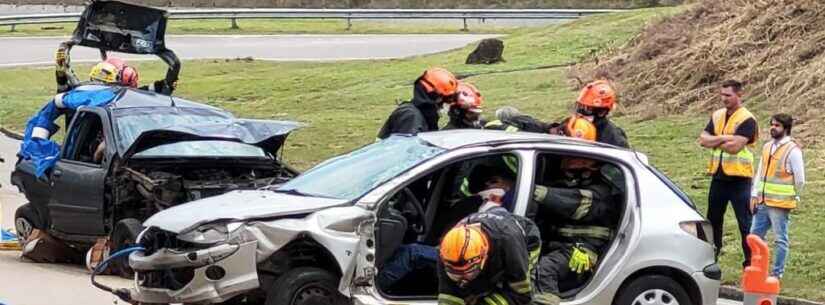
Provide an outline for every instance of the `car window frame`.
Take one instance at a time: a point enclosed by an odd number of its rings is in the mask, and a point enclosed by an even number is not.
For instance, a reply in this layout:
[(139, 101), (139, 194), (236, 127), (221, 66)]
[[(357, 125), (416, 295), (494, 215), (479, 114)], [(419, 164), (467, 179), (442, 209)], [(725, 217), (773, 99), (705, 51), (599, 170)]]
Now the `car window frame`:
[[(106, 111), (98, 107), (86, 107), (84, 106), (77, 109), (72, 116), (69, 127), (66, 132), (66, 136), (61, 147), (58, 162), (63, 162), (97, 168), (104, 168), (110, 160), (113, 142), (111, 131), (109, 127), (109, 121)], [(69, 147), (70, 138), (80, 123), (81, 117), (87, 114), (96, 115), (100, 120), (102, 132), (103, 132), (104, 140), (106, 146), (104, 150), (103, 157), (100, 163), (86, 162), (74, 159), (70, 159), (66, 157)]]

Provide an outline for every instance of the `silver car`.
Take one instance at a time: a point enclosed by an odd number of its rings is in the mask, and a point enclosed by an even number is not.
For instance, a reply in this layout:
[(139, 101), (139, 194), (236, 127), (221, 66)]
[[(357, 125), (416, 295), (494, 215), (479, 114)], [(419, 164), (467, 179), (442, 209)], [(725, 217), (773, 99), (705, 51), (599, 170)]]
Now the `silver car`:
[(563, 304), (716, 304), (721, 274), (715, 258), (710, 227), (684, 193), (648, 163), (643, 154), (602, 144), (549, 135), (475, 130), (458, 130), (417, 134), (413, 136), (397, 135), (324, 162), (285, 184), (257, 190), (236, 191), (163, 210), (146, 221), (138, 242), (146, 250), (130, 254), (129, 263), (136, 272), (131, 298), (142, 303), (177, 303), (324, 304), (436, 304), (437, 282), (435, 271), (419, 272), (403, 279), (403, 289), (385, 290), (375, 284), (376, 275), (402, 244), (413, 243), (435, 245), (452, 219), (474, 212), (457, 205), (468, 167), (493, 160), (506, 160), (511, 169), (517, 170), (513, 213), (524, 215), (529, 207), (534, 186), (558, 173), (559, 158), (570, 156), (600, 160), (602, 174), (617, 189), (615, 200), (622, 208), (614, 223), (612, 240), (586, 284), (563, 288)]

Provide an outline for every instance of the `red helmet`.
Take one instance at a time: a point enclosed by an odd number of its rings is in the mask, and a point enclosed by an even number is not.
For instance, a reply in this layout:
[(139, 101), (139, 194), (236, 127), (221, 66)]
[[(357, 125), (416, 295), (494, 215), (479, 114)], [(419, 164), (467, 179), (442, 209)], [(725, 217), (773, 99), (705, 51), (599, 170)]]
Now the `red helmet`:
[(119, 72), (117, 79), (118, 84), (129, 87), (136, 88), (139, 83), (139, 75), (137, 71), (134, 67), (127, 65), (126, 61), (120, 58), (116, 57), (108, 57), (104, 62), (111, 64), (116, 67)]
[(463, 82), (459, 82), (457, 92), (457, 100), (454, 106), (464, 109), (471, 112), (480, 113), (482, 112), (482, 108), (483, 98), (478, 90), (474, 85), (467, 83)]
[(616, 95), (615, 91), (607, 81), (603, 80), (597, 80), (586, 85), (581, 91), (577, 101), (579, 105), (595, 108), (605, 108), (612, 111), (616, 101)]
[(428, 68), (419, 79), (425, 90), (429, 93), (435, 93), (441, 96), (451, 96), (455, 94), (458, 86), (458, 81), (452, 73), (445, 69), (441, 68)]

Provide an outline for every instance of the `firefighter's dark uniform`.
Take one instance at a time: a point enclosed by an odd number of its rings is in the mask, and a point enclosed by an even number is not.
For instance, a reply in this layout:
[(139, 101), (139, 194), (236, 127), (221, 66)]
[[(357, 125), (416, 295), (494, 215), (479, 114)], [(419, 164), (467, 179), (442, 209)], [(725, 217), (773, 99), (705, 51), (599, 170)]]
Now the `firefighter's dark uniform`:
[(625, 148), (629, 148), (629, 145), (626, 134), (621, 128), (617, 126), (611, 121), (606, 117), (600, 117), (596, 116), (594, 120), (594, 124), (597, 130), (597, 142), (609, 144)]
[(510, 131), (511, 132), (521, 131), (539, 133), (548, 133), (550, 128), (549, 124), (545, 123), (526, 115), (519, 115), (506, 120), (496, 120), (486, 123), (484, 127), (486, 129)]
[(537, 222), (545, 242), (540, 260), (534, 274), (536, 290), (536, 301), (540, 304), (553, 304), (553, 302), (542, 300), (548, 293), (557, 296), (560, 292), (560, 283), (564, 283), (562, 290), (580, 286), (586, 279), (589, 272), (578, 274), (571, 270), (569, 263), (574, 247), (589, 256), (591, 263), (595, 265), (608, 244), (613, 234), (611, 228), (615, 227), (619, 210), (613, 199), (614, 192), (609, 183), (598, 172), (594, 172), (592, 182), (571, 187), (560, 183), (547, 187), (537, 186), (533, 199), (539, 206)]
[(510, 213), (502, 207), (496, 207), (484, 212), (472, 214), (460, 222), (472, 224), (479, 223), (489, 239), (490, 247), (486, 264), (478, 277), (461, 287), (447, 276), (443, 263), (439, 260), (438, 269), (439, 288), (438, 305), (517, 305), (530, 304), (532, 300), (532, 289), (530, 279), (531, 270), (537, 261), (541, 246), (541, 239), (538, 229), (531, 220)]
[(438, 119), (439, 121), (438, 106), (436, 100), (429, 96), (421, 85), (417, 83), (415, 83), (413, 97), (411, 101), (401, 103), (391, 114), (377, 135), (377, 139), (384, 139), (395, 133), (406, 134), (416, 134), (420, 132), (434, 131), (438, 130)]

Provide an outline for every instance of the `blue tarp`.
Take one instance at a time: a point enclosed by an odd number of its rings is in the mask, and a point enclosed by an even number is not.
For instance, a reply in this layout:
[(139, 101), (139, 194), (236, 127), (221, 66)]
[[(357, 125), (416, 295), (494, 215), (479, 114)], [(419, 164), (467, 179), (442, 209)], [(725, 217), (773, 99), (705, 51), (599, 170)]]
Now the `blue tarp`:
[(58, 126), (53, 122), (67, 110), (76, 110), (83, 106), (96, 107), (104, 106), (115, 100), (117, 87), (94, 85), (80, 86), (73, 90), (57, 96), (48, 103), (34, 116), (28, 121), (23, 141), (20, 149), (19, 156), (34, 163), (36, 169), (35, 173), (38, 178), (43, 176), (48, 170), (52, 168), (58, 159), (60, 151), (60, 145), (51, 140), (32, 136), (36, 128), (42, 128), (48, 130), (48, 138), (58, 130)]

